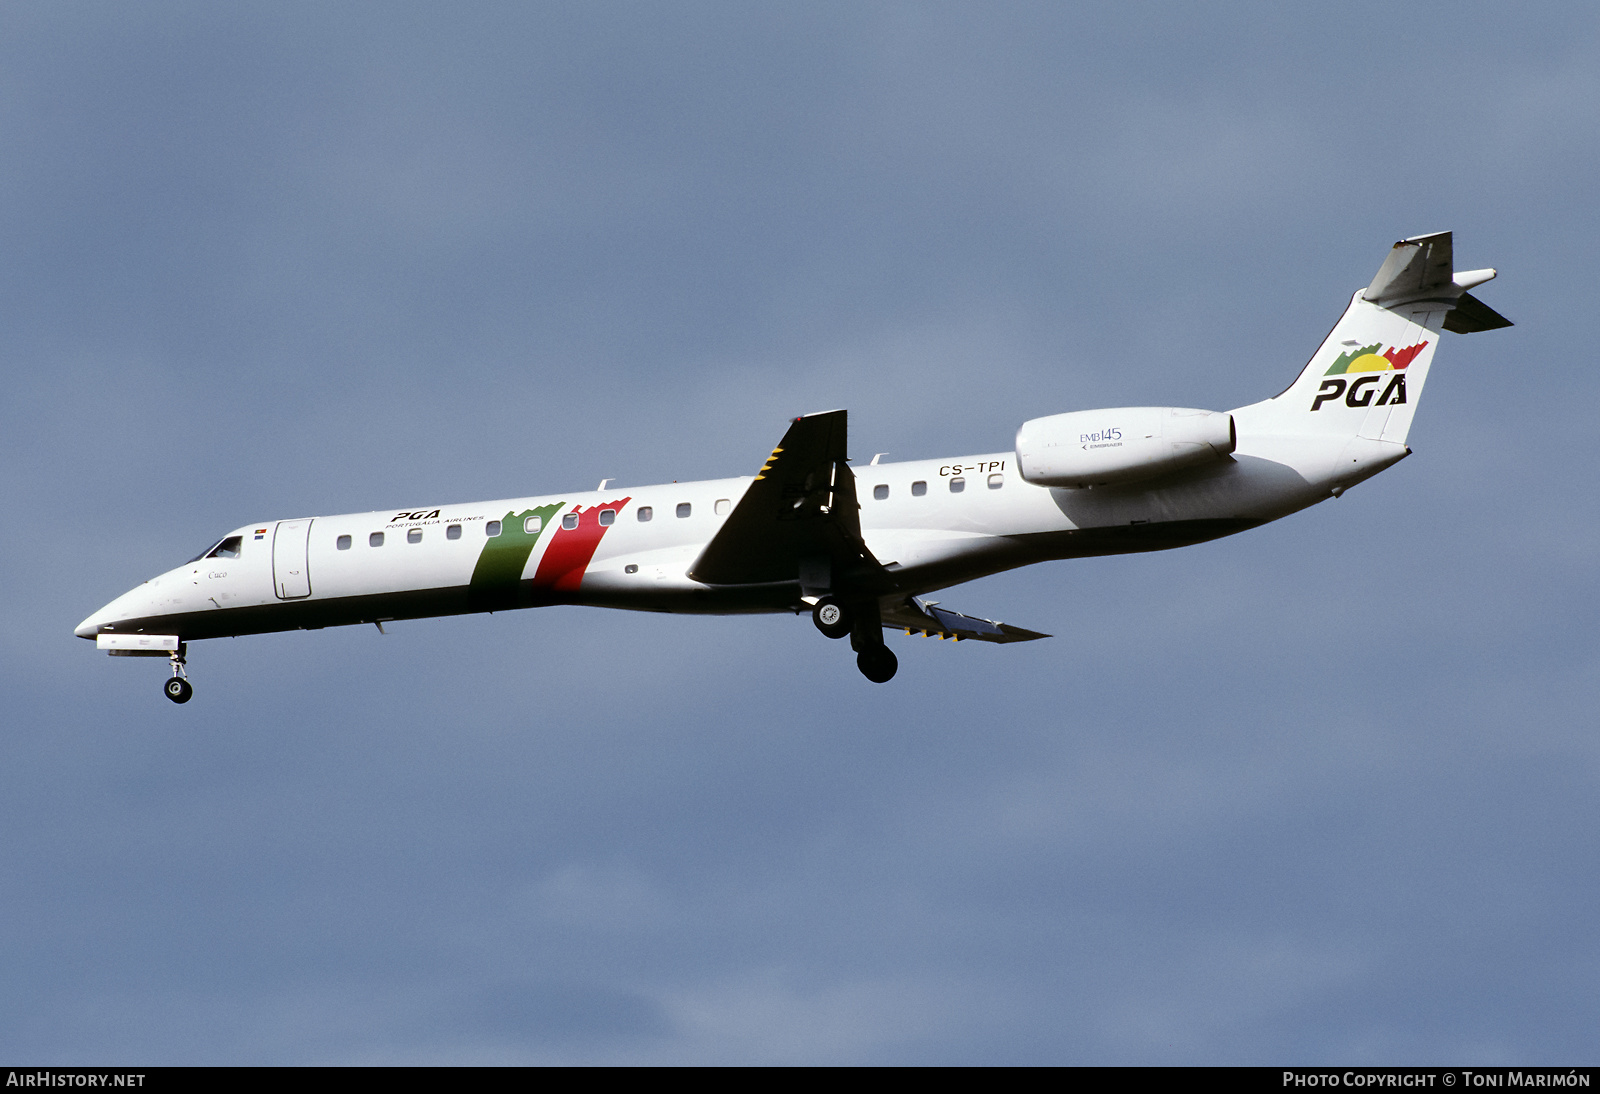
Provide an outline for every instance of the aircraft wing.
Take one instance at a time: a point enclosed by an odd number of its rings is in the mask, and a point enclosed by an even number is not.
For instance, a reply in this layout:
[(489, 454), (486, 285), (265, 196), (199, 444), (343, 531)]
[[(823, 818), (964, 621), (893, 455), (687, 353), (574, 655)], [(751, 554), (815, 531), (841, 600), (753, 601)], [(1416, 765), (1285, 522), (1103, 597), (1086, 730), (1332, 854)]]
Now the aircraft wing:
[(1004, 643), (1036, 640), (1052, 636), (999, 622), (969, 616), (938, 606), (938, 602), (925, 601), (913, 595), (897, 601), (883, 601), (880, 608), (883, 625), (887, 628), (904, 628), (908, 634), (920, 633), (926, 637), (949, 638)]
[(886, 573), (862, 540), (854, 477), (847, 463), (847, 411), (839, 410), (796, 417), (737, 505), (688, 572), (691, 579), (713, 585), (753, 584), (801, 580), (802, 586), (879, 589), (889, 584)]

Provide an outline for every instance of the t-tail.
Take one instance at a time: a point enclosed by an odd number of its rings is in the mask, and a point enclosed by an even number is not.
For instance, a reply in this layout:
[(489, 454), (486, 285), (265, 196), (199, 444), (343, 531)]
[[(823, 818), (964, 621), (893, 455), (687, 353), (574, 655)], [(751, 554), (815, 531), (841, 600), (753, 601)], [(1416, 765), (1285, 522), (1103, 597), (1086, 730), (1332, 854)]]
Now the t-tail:
[(1334, 494), (1407, 455), (1406, 439), (1442, 332), (1469, 333), (1513, 325), (1467, 291), (1495, 277), (1494, 269), (1454, 272), (1451, 232), (1411, 237), (1396, 243), (1371, 283), (1353, 296), (1348, 308), (1294, 383), (1278, 397), (1234, 411), (1241, 436), (1294, 438), (1316, 471), (1335, 477)]

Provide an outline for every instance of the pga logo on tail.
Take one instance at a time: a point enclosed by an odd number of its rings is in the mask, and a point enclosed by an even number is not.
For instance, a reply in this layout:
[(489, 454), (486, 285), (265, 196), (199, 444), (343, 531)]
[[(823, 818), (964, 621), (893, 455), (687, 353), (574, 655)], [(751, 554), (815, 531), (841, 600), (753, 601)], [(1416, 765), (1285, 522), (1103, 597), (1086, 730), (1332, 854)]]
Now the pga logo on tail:
[[(1404, 370), (1429, 343), (1425, 341), (1403, 349), (1390, 348), (1380, 355), (1377, 351), (1381, 343), (1346, 352), (1340, 355), (1324, 375), (1336, 378), (1323, 380), (1311, 407), (1312, 412), (1319, 410), (1323, 404), (1343, 396), (1345, 405), (1352, 408), (1403, 404), (1407, 402)], [(1379, 396), (1377, 387), (1385, 371), (1394, 373)], [(1339, 378), (1339, 374), (1368, 373), (1351, 381)]]

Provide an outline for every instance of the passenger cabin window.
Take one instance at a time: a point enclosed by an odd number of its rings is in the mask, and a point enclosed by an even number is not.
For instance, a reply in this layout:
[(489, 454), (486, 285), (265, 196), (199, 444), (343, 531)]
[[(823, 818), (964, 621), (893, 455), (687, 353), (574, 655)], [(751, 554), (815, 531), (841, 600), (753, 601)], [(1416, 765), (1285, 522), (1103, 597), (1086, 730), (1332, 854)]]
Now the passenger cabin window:
[(875, 500), (886, 500), (889, 495), (889, 486), (885, 484), (880, 484), (873, 487), (873, 496)]
[(676, 507), (676, 516), (679, 518), (686, 518), (691, 515), (692, 507), (691, 503), (679, 503)]
[(499, 520), (493, 520), (486, 523), (485, 527), (486, 537), (492, 538), (500, 536), (502, 529), (502, 522)]
[(653, 518), (653, 508), (649, 506), (642, 506), (637, 509), (637, 520), (640, 522), (650, 522)]
[(423, 537), (423, 529), (415, 528), (407, 531), (407, 542), (413, 544), (421, 542)]
[(965, 482), (962, 477), (952, 478), (949, 482), (949, 489), (951, 493), (959, 493), (964, 491), (965, 486)]
[(348, 534), (338, 536), (336, 542), (336, 546), (338, 550), (347, 550), (351, 548), (352, 544), (352, 537)]
[(383, 546), (385, 537), (383, 532), (374, 532), (369, 535), (369, 546), (374, 547), (379, 547)]
[(615, 523), (616, 511), (613, 509), (606, 509), (601, 511), (598, 523), (602, 526), (609, 526)]
[(1000, 489), (1003, 485), (1003, 475), (999, 473), (989, 474), (987, 484), (990, 489)]
[(204, 557), (211, 558), (236, 558), (240, 555), (242, 543), (242, 537), (238, 536), (226, 537)]
[(562, 517), (562, 525), (563, 529), (570, 530), (577, 529), (579, 522), (579, 515), (576, 513), (568, 513)]
[(524, 524), (524, 530), (526, 534), (533, 535), (539, 534), (542, 529), (542, 517), (537, 515), (526, 517)]
[(926, 481), (914, 481), (911, 486), (911, 494), (914, 496), (924, 496), (927, 492), (927, 485)]
[(718, 499), (714, 505), (714, 512), (718, 515), (725, 515), (731, 510), (731, 503), (730, 499)]
[(461, 538), (462, 532), (462, 526), (459, 524), (451, 524), (446, 527), (446, 538), (449, 540), (457, 540)]

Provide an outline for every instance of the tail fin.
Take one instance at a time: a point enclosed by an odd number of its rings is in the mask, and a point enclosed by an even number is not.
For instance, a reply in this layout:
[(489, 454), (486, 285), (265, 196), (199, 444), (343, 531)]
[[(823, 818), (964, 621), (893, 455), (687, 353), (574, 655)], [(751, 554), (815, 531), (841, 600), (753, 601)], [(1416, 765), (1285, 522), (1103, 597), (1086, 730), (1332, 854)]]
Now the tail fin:
[(1278, 397), (1235, 412), (1242, 422), (1263, 433), (1356, 436), (1403, 446), (1442, 330), (1463, 333), (1512, 325), (1465, 291), (1496, 276), (1493, 269), (1454, 273), (1451, 232), (1409, 238), (1396, 243), (1370, 285), (1354, 295), (1348, 308), (1296, 381)]

